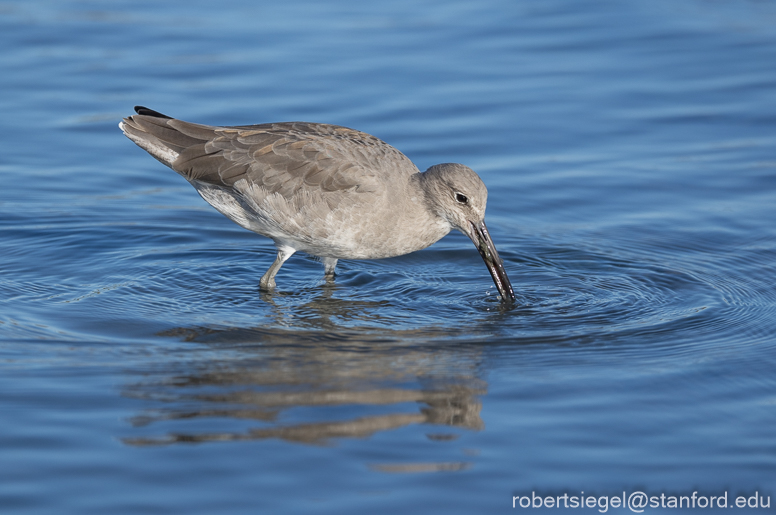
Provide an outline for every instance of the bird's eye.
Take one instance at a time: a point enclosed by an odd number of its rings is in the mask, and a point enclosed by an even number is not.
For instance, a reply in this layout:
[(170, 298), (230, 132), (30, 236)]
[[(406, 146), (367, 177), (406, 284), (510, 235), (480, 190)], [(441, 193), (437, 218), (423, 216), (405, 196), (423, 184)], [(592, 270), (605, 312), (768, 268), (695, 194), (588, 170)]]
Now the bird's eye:
[(461, 193), (457, 193), (456, 191), (455, 196), (456, 201), (462, 204), (467, 204), (468, 202), (468, 198), (464, 195)]

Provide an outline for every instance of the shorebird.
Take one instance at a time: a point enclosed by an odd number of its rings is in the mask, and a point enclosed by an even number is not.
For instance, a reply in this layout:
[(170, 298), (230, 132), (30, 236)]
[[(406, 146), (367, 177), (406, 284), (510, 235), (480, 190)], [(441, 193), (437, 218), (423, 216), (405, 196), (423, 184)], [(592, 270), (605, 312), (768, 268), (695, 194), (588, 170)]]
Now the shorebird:
[(402, 255), (428, 247), (456, 228), (472, 240), (484, 261), (504, 302), (515, 302), (515, 294), (484, 221), (488, 190), (478, 175), (463, 164), (446, 163), (435, 165), (422, 173), (404, 154), (374, 136), (344, 127), (319, 123), (289, 122), (239, 126), (208, 126), (175, 119), (139, 105), (136, 114), (123, 119), (119, 126), (128, 138), (189, 181), (206, 202), (240, 226), (272, 239), (277, 247), (277, 257), (260, 281), (260, 288), (270, 290), (276, 286), (275, 277), (284, 262), (298, 250), (322, 259), (326, 278), (333, 278), (338, 259), (376, 259)]

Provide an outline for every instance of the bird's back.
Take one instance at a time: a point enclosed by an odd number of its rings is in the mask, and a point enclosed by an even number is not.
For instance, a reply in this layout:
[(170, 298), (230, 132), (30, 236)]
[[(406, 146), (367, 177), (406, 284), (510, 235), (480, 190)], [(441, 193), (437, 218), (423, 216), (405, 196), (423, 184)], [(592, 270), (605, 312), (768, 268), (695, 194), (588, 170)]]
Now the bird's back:
[(138, 107), (136, 115), (124, 119), (121, 127), (126, 135), (156, 158), (189, 180), (206, 200), (227, 216), (244, 227), (314, 255), (347, 258), (376, 258), (403, 254), (429, 245), (446, 234), (445, 226), (433, 227), (409, 242), (390, 237), (397, 228), (386, 220), (407, 224), (414, 217), (425, 216), (426, 205), (416, 190), (411, 176), (420, 173), (413, 163), (397, 149), (369, 134), (340, 126), (302, 122), (290, 122), (224, 127), (201, 125), (174, 119), (152, 110)]

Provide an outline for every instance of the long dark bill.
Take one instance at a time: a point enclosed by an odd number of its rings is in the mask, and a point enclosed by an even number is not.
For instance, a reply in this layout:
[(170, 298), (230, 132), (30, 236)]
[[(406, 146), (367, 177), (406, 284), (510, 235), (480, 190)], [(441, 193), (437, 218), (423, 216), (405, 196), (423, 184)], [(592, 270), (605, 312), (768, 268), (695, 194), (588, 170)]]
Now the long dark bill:
[(515, 302), (516, 298), (513, 289), (494, 244), (491, 239), (487, 228), (484, 221), (477, 224), (469, 221), (472, 231), (469, 236), (477, 248), (487, 267), (504, 302)]

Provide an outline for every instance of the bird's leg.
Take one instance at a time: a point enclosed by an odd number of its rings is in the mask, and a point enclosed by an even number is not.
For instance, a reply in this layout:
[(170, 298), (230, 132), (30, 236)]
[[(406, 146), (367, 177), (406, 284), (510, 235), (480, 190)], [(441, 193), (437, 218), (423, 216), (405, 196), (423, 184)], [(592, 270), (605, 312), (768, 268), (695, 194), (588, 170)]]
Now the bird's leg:
[(276, 285), (274, 278), (285, 261), (295, 253), (295, 249), (284, 246), (279, 246), (276, 259), (267, 271), (262, 277), (260, 281), (260, 288), (266, 290), (273, 289)]
[(336, 258), (331, 258), (325, 257), (321, 259), (325, 268), (325, 276), (324, 276), (326, 280), (333, 280), (335, 276), (335, 269), (338, 259)]

